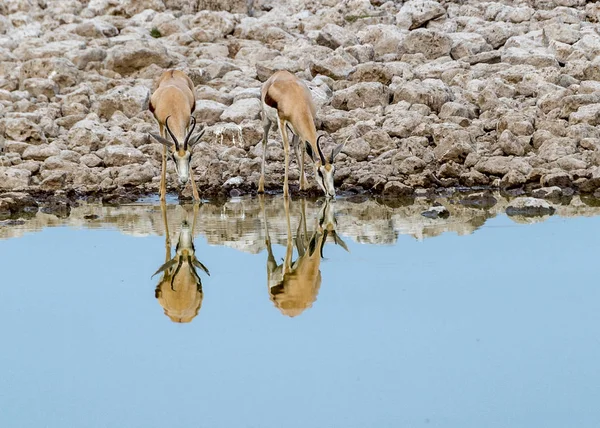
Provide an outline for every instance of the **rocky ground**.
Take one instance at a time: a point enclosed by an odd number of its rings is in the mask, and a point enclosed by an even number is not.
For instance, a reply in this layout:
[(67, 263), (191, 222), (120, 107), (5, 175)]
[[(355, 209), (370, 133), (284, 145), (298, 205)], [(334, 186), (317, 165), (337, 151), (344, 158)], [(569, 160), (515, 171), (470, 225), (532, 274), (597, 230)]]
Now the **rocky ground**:
[[(350, 137), (337, 162), (336, 185), (345, 193), (371, 192), (391, 197), (410, 194), (417, 189), (492, 187), (553, 197), (600, 191), (600, 3), (581, 0), (449, 1), (309, 0), (3, 0), (0, 4), (0, 145), (3, 149), (0, 170), (0, 192), (23, 191), (32, 195), (93, 195), (107, 199), (158, 192), (162, 146), (149, 140), (146, 133), (158, 130), (147, 103), (155, 80), (165, 68), (186, 70), (196, 85), (197, 119), (208, 127), (202, 142), (194, 148), (193, 165), (203, 195), (255, 192), (262, 154), (259, 89), (274, 70), (287, 69), (307, 80), (318, 105), (318, 131), (327, 134), (325, 151)], [(271, 132), (265, 185), (272, 190), (282, 190), (283, 152), (276, 132)], [(298, 170), (293, 162), (290, 176), (297, 184)], [(173, 176), (169, 188), (177, 190)]]

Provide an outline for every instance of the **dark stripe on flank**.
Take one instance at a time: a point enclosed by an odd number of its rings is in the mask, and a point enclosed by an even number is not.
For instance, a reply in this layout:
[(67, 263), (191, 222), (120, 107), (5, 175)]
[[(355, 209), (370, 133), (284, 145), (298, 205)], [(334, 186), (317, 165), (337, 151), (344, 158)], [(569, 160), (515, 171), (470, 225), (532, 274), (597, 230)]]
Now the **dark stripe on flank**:
[(150, 112), (154, 113), (155, 109), (155, 108), (152, 103), (151, 101), (149, 104), (149, 108)]
[(265, 95), (265, 104), (272, 108), (277, 109), (278, 104), (277, 103), (271, 96), (268, 91), (267, 92)]

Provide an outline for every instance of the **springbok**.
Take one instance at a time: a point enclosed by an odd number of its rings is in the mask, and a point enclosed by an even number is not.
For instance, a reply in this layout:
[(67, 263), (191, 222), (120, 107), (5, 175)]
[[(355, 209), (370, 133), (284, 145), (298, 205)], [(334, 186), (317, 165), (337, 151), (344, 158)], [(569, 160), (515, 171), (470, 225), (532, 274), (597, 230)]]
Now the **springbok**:
[[(159, 124), (160, 135), (149, 133), (155, 140), (164, 145), (161, 176), (160, 195), (161, 202), (165, 200), (166, 190), (166, 173), (167, 153), (168, 149), (174, 162), (180, 185), (185, 186), (190, 179), (191, 181), (193, 196), (196, 201), (200, 200), (196, 185), (190, 165), (192, 152), (191, 147), (199, 141), (205, 130), (200, 131), (195, 137), (191, 138), (197, 121), (192, 115), (195, 109), (194, 85), (190, 78), (182, 71), (174, 70), (168, 70), (163, 73), (157, 83), (157, 87), (150, 99), (149, 108)], [(166, 138), (165, 127), (172, 140), (171, 142)]]
[(314, 163), (315, 179), (327, 197), (335, 198), (334, 175), (335, 171), (334, 160), (342, 149), (345, 143), (340, 144), (333, 149), (329, 159), (324, 155), (318, 142), (324, 135), (317, 136), (315, 121), (316, 109), (309, 89), (304, 82), (288, 71), (277, 71), (263, 85), (261, 91), (263, 126), (263, 156), (258, 189), (259, 194), (264, 192), (266, 149), (269, 131), (272, 124), (276, 123), (279, 129), (283, 143), (285, 159), (285, 173), (283, 190), (285, 198), (289, 196), (288, 181), (289, 155), (290, 145), (288, 139), (287, 128), (289, 127), (293, 134), (292, 143), (300, 169), (300, 190), (304, 190), (307, 183), (304, 168), (304, 149), (301, 144), (305, 145), (306, 151)]
[(327, 198), (317, 217), (316, 230), (308, 240), (306, 226), (305, 201), (301, 201), (301, 216), (295, 240), (298, 258), (292, 262), (293, 248), (289, 208), (289, 198), (284, 198), (287, 232), (286, 254), (282, 264), (278, 266), (273, 254), (263, 199), (262, 196), (260, 200), (263, 217), (268, 255), (267, 264), (267, 277), (270, 297), (276, 307), (285, 315), (292, 317), (299, 315), (313, 304), (316, 299), (321, 283), (320, 261), (323, 256), (323, 248), (329, 235), (333, 237), (335, 243), (348, 251), (347, 246), (335, 231), (336, 220), (333, 206)]
[(166, 241), (166, 261), (154, 274), (163, 273), (155, 290), (155, 296), (164, 309), (164, 313), (174, 322), (183, 323), (190, 322), (199, 312), (203, 297), (201, 279), (196, 271), (196, 267), (202, 269), (206, 274), (210, 275), (208, 270), (196, 257), (193, 238), (198, 210), (198, 205), (194, 206), (193, 222), (191, 228), (187, 219), (187, 214), (181, 224), (175, 255), (171, 258), (171, 241), (168, 226), (166, 205), (162, 202), (161, 207), (165, 227)]

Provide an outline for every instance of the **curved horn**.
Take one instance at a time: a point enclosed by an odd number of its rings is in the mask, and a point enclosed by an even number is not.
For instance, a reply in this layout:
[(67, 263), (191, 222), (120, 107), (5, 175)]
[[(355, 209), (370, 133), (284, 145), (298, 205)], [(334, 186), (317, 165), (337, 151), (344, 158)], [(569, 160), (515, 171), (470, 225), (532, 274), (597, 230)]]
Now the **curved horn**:
[(319, 156), (321, 160), (322, 164), (326, 164), (326, 160), (324, 155), (320, 147), (319, 142), (319, 141), (324, 135), (322, 134), (317, 138), (316, 143), (317, 148)]
[(196, 125), (196, 120), (194, 116), (191, 116), (191, 121), (192, 123), (190, 131), (188, 133), (185, 138), (183, 146), (184, 150), (187, 150), (188, 146), (188, 142), (192, 133), (193, 133), (194, 129)]
[(171, 290), (175, 291), (175, 289), (173, 287), (175, 278), (179, 272), (181, 268), (183, 263), (183, 259), (181, 258), (179, 258), (178, 264), (174, 273), (171, 279)]
[(326, 228), (323, 233), (323, 236), (320, 248), (320, 255), (322, 259), (323, 257), (323, 249), (327, 239), (328, 231)]
[(179, 144), (177, 139), (170, 129), (168, 124), (168, 120), (170, 117), (171, 116), (167, 116), (167, 117), (165, 120), (165, 125), (167, 130), (169, 134), (172, 138), (176, 148), (178, 149), (179, 148)]

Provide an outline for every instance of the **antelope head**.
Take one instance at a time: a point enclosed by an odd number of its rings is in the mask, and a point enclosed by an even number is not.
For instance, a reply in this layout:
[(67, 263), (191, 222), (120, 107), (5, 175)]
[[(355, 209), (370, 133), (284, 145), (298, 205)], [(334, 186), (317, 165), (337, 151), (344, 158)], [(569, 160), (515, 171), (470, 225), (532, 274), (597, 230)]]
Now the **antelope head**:
[(175, 256), (160, 267), (153, 276), (162, 272), (162, 276), (155, 290), (155, 296), (163, 308), (165, 313), (172, 321), (182, 323), (189, 322), (198, 314), (203, 298), (201, 279), (196, 271), (198, 267), (210, 276), (208, 269), (196, 258), (193, 240), (193, 230), (185, 219), (181, 225)]
[(190, 177), (190, 168), (192, 152), (192, 148), (200, 139), (204, 133), (204, 128), (192, 138), (191, 137), (196, 125), (196, 120), (194, 116), (190, 116), (191, 125), (190, 128), (182, 142), (178, 140), (172, 131), (169, 126), (169, 118), (172, 116), (168, 116), (165, 120), (166, 129), (171, 137), (173, 142), (156, 134), (151, 133), (150, 135), (158, 142), (164, 145), (169, 149), (171, 157), (174, 162), (179, 181), (182, 186), (186, 184)]
[(335, 190), (334, 181), (335, 168), (334, 161), (335, 157), (340, 153), (347, 141), (334, 147), (328, 159), (320, 148), (319, 141), (324, 135), (320, 135), (317, 139), (315, 144), (317, 153), (313, 150), (313, 146), (308, 142), (306, 142), (306, 150), (313, 162), (315, 171), (315, 178), (327, 198), (335, 198), (336, 194)]
[(335, 211), (332, 203), (330, 199), (326, 199), (318, 215), (318, 233), (322, 234), (322, 239), (320, 243), (320, 254), (323, 258), (323, 248), (327, 240), (328, 236), (332, 237), (335, 244), (340, 246), (345, 250), (349, 252), (349, 250), (346, 244), (336, 232), (337, 221), (335, 217)]

